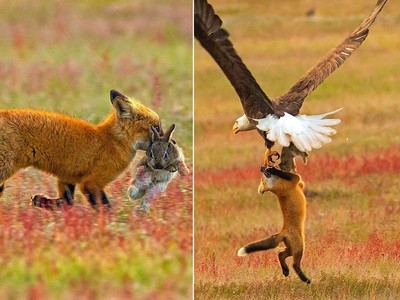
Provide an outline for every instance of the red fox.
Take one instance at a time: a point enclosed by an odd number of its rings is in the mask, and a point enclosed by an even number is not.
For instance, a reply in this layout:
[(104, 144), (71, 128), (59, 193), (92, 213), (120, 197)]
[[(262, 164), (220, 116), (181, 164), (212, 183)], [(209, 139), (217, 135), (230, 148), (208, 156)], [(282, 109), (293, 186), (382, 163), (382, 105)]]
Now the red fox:
[(253, 242), (243, 247), (238, 250), (238, 256), (245, 256), (250, 253), (258, 251), (262, 251), (275, 248), (282, 242), (286, 245), (286, 249), (278, 254), (279, 260), (284, 277), (289, 275), (289, 269), (285, 261), (288, 256), (293, 256), (293, 267), (297, 274), (303, 282), (311, 283), (311, 280), (305, 276), (301, 269), (301, 261), (304, 249), (304, 226), (306, 214), (306, 199), (303, 192), (304, 184), (300, 176), (294, 173), (286, 172), (273, 168), (268, 168), (262, 165), (261, 170), (263, 174), (258, 192), (262, 194), (268, 191), (273, 192), (278, 198), (283, 216), (283, 226), (281, 231), (277, 234), (275, 234), (268, 238)]
[(104, 187), (125, 169), (134, 157), (137, 149), (145, 150), (148, 145), (148, 132), (151, 125), (159, 128), (160, 124), (159, 115), (136, 100), (131, 100), (115, 90), (111, 90), (110, 97), (113, 109), (109, 116), (102, 122), (95, 126), (82, 120), (69, 117), (60, 114), (40, 111), (18, 109), (0, 110), (0, 196), (4, 192), (4, 182), (20, 169), (31, 166), (57, 177), (58, 198), (53, 199), (40, 195), (33, 196), (32, 201), (34, 205), (48, 207), (65, 203), (70, 206), (73, 204), (75, 185), (77, 184), (92, 206), (96, 209), (99, 199), (104, 206), (111, 206), (104, 192)]

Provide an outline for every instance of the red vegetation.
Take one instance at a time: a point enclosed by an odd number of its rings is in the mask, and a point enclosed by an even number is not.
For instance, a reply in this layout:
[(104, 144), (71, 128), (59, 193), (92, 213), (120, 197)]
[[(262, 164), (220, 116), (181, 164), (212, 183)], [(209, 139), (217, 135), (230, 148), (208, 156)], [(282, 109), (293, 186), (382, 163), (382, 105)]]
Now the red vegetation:
[(396, 173), (400, 172), (400, 145), (394, 145), (390, 147), (382, 149), (363, 155), (354, 155), (343, 157), (334, 157), (330, 155), (311, 157), (311, 158), (306, 166), (299, 164), (298, 171), (306, 181), (320, 181), (335, 178), (342, 178), (349, 180), (353, 179), (361, 175), (385, 173)]
[[(351, 180), (361, 175), (385, 173), (396, 173), (400, 172), (400, 145), (394, 145), (389, 148), (381, 149), (377, 151), (363, 155), (355, 155), (339, 157), (330, 155), (311, 155), (306, 166), (301, 161), (297, 165), (297, 171), (303, 178), (307, 182), (316, 182), (336, 178), (340, 178), (347, 182), (351, 182)], [(248, 181), (258, 181), (261, 175), (258, 165), (246, 165), (248, 166), (234, 167), (213, 171), (202, 171), (196, 173), (196, 185), (199, 186), (210, 184), (227, 184), (231, 185), (248, 184)]]
[[(332, 265), (331, 259), (336, 258), (340, 259), (340, 264), (349, 267), (356, 267), (380, 260), (385, 261), (400, 262), (400, 239), (394, 240), (386, 239), (384, 233), (378, 231), (370, 233), (365, 240), (356, 242), (343, 240), (340, 232), (336, 230), (330, 230), (322, 235), (313, 237), (308, 240), (304, 258), (304, 270), (311, 270), (324, 268), (328, 265)], [(211, 277), (216, 279), (225, 280), (232, 274), (241, 272), (245, 273), (250, 272), (257, 275), (256, 270), (264, 270), (267, 268), (272, 270), (280, 277), (280, 269), (276, 251), (261, 252), (244, 258), (236, 255), (235, 249), (231, 249), (230, 253), (219, 254), (213, 253), (207, 256), (197, 255), (195, 261), (195, 273), (200, 277)], [(209, 240), (210, 244), (218, 244), (218, 240)]]
[[(27, 206), (29, 199), (25, 200), (26, 196), (21, 194), (21, 190), (16, 187), (5, 191), (15, 193), (13, 202), (8, 204), (4, 202), (0, 203), (0, 253), (3, 259), (7, 259), (9, 254), (11, 258), (14, 253), (5, 253), (6, 249), (10, 249), (10, 243), (17, 245), (14, 249), (19, 249), (27, 254), (39, 244), (51, 240), (58, 241), (62, 239), (67, 245), (69, 241), (82, 241), (95, 240), (100, 237), (113, 243), (117, 247), (123, 248), (127, 238), (132, 240), (132, 236), (123, 231), (119, 232), (114, 229), (115, 224), (123, 222), (129, 227), (129, 232), (142, 232), (150, 239), (154, 239), (160, 247), (167, 249), (174, 242), (182, 252), (190, 254), (192, 250), (192, 176), (179, 177), (172, 182), (167, 189), (167, 193), (155, 201), (150, 214), (144, 214), (131, 209), (123, 204), (121, 199), (127, 199), (126, 188), (130, 180), (131, 172), (126, 172), (120, 177), (111, 183), (108, 188), (112, 205), (111, 211), (95, 212), (86, 201), (81, 205), (78, 200), (70, 210), (49, 211), (31, 206)], [(32, 181), (31, 170), (21, 170), (9, 181), (20, 186), (27, 186), (28, 182)], [(48, 176), (44, 176), (41, 184), (47, 185)], [(50, 194), (55, 194), (51, 189), (43, 188)], [(50, 229), (49, 224), (54, 222), (55, 227)]]
[[(140, 212), (130, 212), (128, 222), (133, 230), (141, 230), (150, 236), (153, 236), (158, 243), (168, 245), (171, 241), (175, 241), (180, 249), (188, 253), (192, 251), (192, 213), (193, 209), (192, 204), (192, 176), (190, 175), (177, 178), (170, 183), (165, 194), (160, 197), (153, 202), (151, 207), (152, 211), (161, 213), (163, 222), (153, 216), (146, 217)], [(132, 176), (130, 172), (126, 172), (124, 175), (113, 181), (110, 188), (114, 193), (113, 195), (114, 199), (123, 198), (127, 198), (126, 193), (127, 185), (130, 181)], [(122, 190), (122, 197), (120, 194)], [(116, 202), (114, 205), (118, 205)]]

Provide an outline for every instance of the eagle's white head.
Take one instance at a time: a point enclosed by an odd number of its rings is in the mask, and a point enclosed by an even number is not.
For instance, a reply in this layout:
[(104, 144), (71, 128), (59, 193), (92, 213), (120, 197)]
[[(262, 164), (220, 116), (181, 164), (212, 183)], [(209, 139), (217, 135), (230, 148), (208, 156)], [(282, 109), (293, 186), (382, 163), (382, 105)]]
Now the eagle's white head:
[(250, 122), (246, 115), (243, 115), (236, 120), (232, 128), (233, 133), (236, 134), (239, 132), (243, 131), (247, 131), (256, 129), (256, 125), (251, 123)]

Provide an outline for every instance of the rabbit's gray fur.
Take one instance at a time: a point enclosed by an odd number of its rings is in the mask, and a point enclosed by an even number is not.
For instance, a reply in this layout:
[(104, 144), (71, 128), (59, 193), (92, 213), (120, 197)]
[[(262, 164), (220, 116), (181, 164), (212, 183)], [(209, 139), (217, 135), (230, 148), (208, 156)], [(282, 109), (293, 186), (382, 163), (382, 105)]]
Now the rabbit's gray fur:
[(149, 134), (150, 136), (150, 144), (146, 152), (146, 156), (143, 157), (138, 166), (135, 177), (132, 181), (128, 191), (128, 195), (130, 199), (138, 199), (142, 198), (141, 207), (142, 210), (149, 210), (150, 203), (162, 193), (165, 191), (169, 183), (175, 176), (178, 171), (183, 176), (189, 172), (184, 162), (184, 155), (182, 150), (172, 138), (172, 134), (175, 128), (175, 123), (166, 130), (165, 134), (161, 136), (155, 127), (151, 126)]

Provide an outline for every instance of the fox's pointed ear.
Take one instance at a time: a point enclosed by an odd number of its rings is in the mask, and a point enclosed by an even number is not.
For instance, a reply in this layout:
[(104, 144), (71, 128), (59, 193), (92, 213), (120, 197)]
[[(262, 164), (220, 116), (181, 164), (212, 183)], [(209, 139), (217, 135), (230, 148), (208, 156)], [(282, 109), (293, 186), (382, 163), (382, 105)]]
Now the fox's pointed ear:
[(128, 100), (128, 97), (122, 94), (115, 90), (111, 90), (110, 93), (110, 99), (112, 104), (114, 104), (114, 101), (117, 99), (115, 98), (119, 98), (123, 99)]
[(158, 132), (156, 128), (152, 125), (149, 127), (149, 131), (150, 141), (152, 143), (160, 139), (159, 133)]
[(175, 124), (172, 124), (165, 132), (163, 138), (164, 141), (166, 141), (170, 142), (172, 137), (172, 134), (175, 129)]
[(128, 118), (133, 116), (133, 108), (131, 102), (130, 102), (128, 97), (122, 94), (115, 90), (111, 90), (110, 93), (110, 99), (113, 106), (116, 111), (117, 115), (122, 118)]

